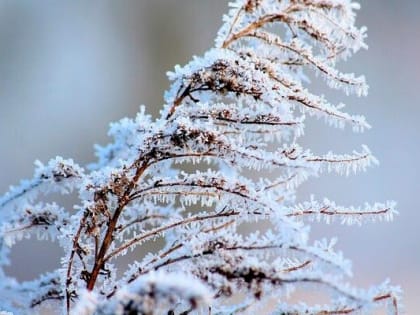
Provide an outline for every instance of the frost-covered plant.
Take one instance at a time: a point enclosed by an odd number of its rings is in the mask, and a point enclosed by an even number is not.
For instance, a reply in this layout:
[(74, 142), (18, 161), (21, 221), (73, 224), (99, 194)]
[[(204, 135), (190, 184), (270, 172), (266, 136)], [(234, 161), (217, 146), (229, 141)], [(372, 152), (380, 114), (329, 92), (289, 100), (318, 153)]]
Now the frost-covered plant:
[[(0, 255), (1, 268), (7, 264), (10, 247), (23, 238), (33, 236), (56, 240), (64, 250), (60, 268), (33, 281), (20, 283), (0, 270), (0, 310), (26, 313), (50, 301), (62, 304), (62, 313), (87, 314), (238, 314), (270, 303), (275, 305), (274, 314), (366, 314), (386, 302), (392, 315), (399, 312), (398, 289), (386, 283), (368, 290), (355, 289), (345, 282), (351, 274), (350, 263), (333, 249), (335, 241), (322, 241), (311, 244), (308, 240), (308, 221), (340, 221), (347, 224), (360, 224), (368, 220), (391, 220), (395, 212), (393, 202), (346, 208), (325, 199), (295, 204), (296, 188), (304, 181), (325, 171), (347, 174), (363, 170), (377, 162), (365, 145), (359, 153), (315, 155), (297, 144), (303, 132), (305, 115), (322, 118), (333, 127), (351, 126), (357, 132), (370, 127), (363, 117), (342, 112), (343, 104), (332, 105), (323, 97), (311, 93), (306, 86), (306, 73), (310, 71), (323, 78), (331, 88), (343, 90), (348, 94), (366, 95), (367, 87), (364, 78), (338, 71), (334, 65), (364, 47), (365, 29), (355, 27), (355, 11), (359, 6), (349, 0), (238, 0), (233, 2), (215, 41), (215, 47), (167, 75), (173, 83), (165, 95), (165, 104), (158, 119), (152, 120), (143, 106), (135, 119), (124, 119), (111, 125), (110, 133), (115, 142), (97, 149), (98, 162), (86, 170), (69, 160), (55, 158), (46, 165), (38, 163), (33, 178), (13, 188), (1, 198)], [(117, 258), (135, 249), (139, 254), (147, 241), (163, 239), (163, 247), (136, 260), (125, 270), (116, 266)], [(43, 197), (51, 193), (67, 194), (78, 191), (79, 200), (73, 213), (55, 203), (42, 202)], [(325, 292), (330, 301), (324, 306), (290, 302), (290, 294), (301, 292), (304, 298), (314, 292)], [(263, 232), (239, 232), (241, 226), (263, 222), (271, 228)], [(207, 162), (209, 170), (188, 172), (180, 164), (193, 164)], [(276, 180), (270, 179), (265, 174), (277, 174)]]

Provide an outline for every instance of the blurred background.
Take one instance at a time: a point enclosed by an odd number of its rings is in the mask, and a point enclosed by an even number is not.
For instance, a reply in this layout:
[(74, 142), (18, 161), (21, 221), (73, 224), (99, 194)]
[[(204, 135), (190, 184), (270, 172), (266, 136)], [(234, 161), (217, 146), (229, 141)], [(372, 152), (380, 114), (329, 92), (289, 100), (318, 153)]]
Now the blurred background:
[[(39, 159), (44, 162), (57, 155), (70, 157), (81, 164), (93, 161), (93, 143), (105, 144), (109, 141), (106, 135), (109, 123), (125, 116), (133, 117), (142, 103), (156, 117), (163, 101), (162, 94), (168, 86), (165, 73), (176, 64), (186, 64), (194, 54), (199, 56), (211, 46), (228, 3), (224, 0), (141, 0), (114, 1), (48, 0), (40, 2), (25, 0), (16, 1), (0, 0), (0, 193), (5, 192), (10, 185), (32, 176), (34, 160)], [(382, 163), (366, 173), (346, 178), (329, 175), (310, 180), (299, 192), (299, 200), (305, 200), (312, 194), (319, 198), (327, 197), (343, 205), (357, 205), (373, 201), (397, 200), (400, 214), (393, 223), (378, 223), (357, 227), (314, 225), (313, 237), (339, 237), (338, 247), (353, 261), (354, 284), (365, 286), (378, 283), (389, 277), (393, 283), (401, 285), (405, 293), (404, 300), (408, 314), (417, 314), (420, 307), (420, 211), (417, 196), (420, 192), (419, 176), (420, 144), (419, 140), (420, 96), (420, 1), (369, 0), (363, 3), (356, 24), (367, 25), (369, 50), (361, 52), (340, 67), (345, 70), (366, 75), (370, 86), (369, 96), (365, 98), (346, 97), (340, 93), (330, 92), (322, 82), (313, 82), (314, 91), (326, 94), (332, 102), (345, 101), (351, 113), (363, 113), (374, 128), (361, 135), (325, 127), (321, 121), (310, 120), (302, 143), (317, 153), (332, 150), (337, 153), (348, 152), (366, 143)], [(60, 251), (51, 243), (34, 243), (23, 241), (14, 248), (9, 273), (21, 280), (30, 280), (38, 274), (58, 267)]]

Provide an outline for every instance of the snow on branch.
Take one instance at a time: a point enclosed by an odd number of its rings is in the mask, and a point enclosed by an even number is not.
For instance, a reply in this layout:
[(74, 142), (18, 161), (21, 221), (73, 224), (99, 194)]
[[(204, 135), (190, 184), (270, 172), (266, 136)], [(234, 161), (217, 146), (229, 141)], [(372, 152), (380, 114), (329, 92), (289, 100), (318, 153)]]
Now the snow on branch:
[(51, 192), (59, 192), (63, 194), (67, 194), (77, 187), (78, 183), (84, 176), (83, 169), (73, 162), (73, 160), (65, 160), (59, 156), (54, 159), (50, 160), (48, 164), (44, 165), (39, 161), (35, 161), (36, 167), (32, 180), (23, 180), (19, 186), (14, 187), (12, 186), (6, 194), (0, 198), (0, 208), (8, 207), (12, 205), (17, 205), (23, 198), (26, 203), (27, 202), (35, 199), (40, 192), (47, 194)]
[[(371, 314), (386, 304), (393, 315), (401, 314), (401, 290), (387, 282), (367, 290), (355, 288), (347, 283), (352, 275), (351, 263), (336, 247), (336, 239), (310, 241), (310, 222), (317, 221), (328, 223), (361, 224), (370, 221), (391, 221), (397, 213), (394, 202), (366, 204), (361, 207), (343, 207), (327, 199), (296, 203), (300, 184), (327, 171), (347, 176), (379, 163), (366, 146), (349, 154), (315, 154), (298, 144), (308, 117), (322, 118), (328, 125), (341, 128), (349, 126), (356, 132), (371, 128), (363, 116), (347, 113), (343, 104), (334, 105), (325, 98), (311, 91), (307, 74), (311, 72), (325, 79), (329, 87), (363, 96), (368, 88), (364, 77), (340, 71), (335, 64), (367, 46), (364, 41), (366, 28), (355, 26), (356, 11), (360, 6), (350, 0), (237, 0), (232, 2), (216, 38), (214, 48), (167, 73), (172, 85), (164, 95), (165, 103), (158, 118), (154, 120), (142, 105), (135, 119), (124, 118), (110, 126), (111, 144), (96, 147), (97, 162), (89, 164), (86, 171), (72, 161), (57, 157), (45, 165), (37, 162), (33, 178), (11, 188), (0, 200), (0, 313), (28, 314), (43, 310), (49, 304), (56, 313), (89, 315), (98, 314), (180, 314), (242, 314), (256, 310), (268, 314), (263, 307), (265, 302), (275, 303), (275, 314), (304, 315)], [(64, 251), (60, 268), (33, 281), (21, 282), (7, 275), (4, 269), (16, 242), (35, 235), (40, 240), (57, 240)], [(326, 305), (310, 305), (302, 294), (302, 303), (293, 303), (291, 295), (302, 291), (309, 294), (315, 291), (325, 293)], [(56, 192), (68, 194), (74, 191), (78, 193), (72, 209), (66, 209), (51, 201)], [(121, 255), (132, 260), (129, 267), (121, 263)]]
[(313, 200), (298, 205), (286, 215), (288, 216), (301, 217), (310, 217), (312, 220), (323, 221), (330, 223), (337, 220), (344, 224), (350, 225), (355, 224), (361, 225), (364, 221), (392, 221), (394, 217), (398, 213), (395, 209), (395, 202), (389, 201), (384, 204), (380, 203), (376, 203), (373, 205), (365, 204), (364, 207), (347, 207), (337, 206), (335, 202), (325, 199), (321, 203)]
[[(100, 297), (89, 291), (84, 291), (81, 298), (75, 308), (75, 314), (135, 314), (156, 314), (164, 312), (168, 309), (169, 314), (187, 314), (193, 311), (202, 309), (210, 303), (211, 299), (211, 291), (200, 281), (192, 277), (183, 274), (160, 272), (151, 272), (145, 276), (134, 281), (115, 292), (115, 299), (104, 303)], [(184, 281), (179, 281), (181, 277)]]
[(36, 233), (40, 239), (48, 239), (55, 240), (61, 228), (65, 228), (69, 223), (68, 213), (57, 205), (55, 204), (43, 204), (41, 203), (34, 206), (29, 206), (24, 207), (25, 210), (20, 213), (16, 213), (13, 218), (0, 225), (0, 234), (5, 245), (10, 247), (18, 240), (20, 240), (25, 237), (29, 238), (31, 233)]

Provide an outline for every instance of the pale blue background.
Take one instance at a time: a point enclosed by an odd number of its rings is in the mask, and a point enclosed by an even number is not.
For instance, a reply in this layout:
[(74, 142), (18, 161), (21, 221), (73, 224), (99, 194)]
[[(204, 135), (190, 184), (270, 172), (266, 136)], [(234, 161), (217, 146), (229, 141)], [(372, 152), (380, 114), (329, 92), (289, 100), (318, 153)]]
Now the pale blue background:
[[(44, 161), (56, 155), (73, 158), (82, 164), (93, 160), (92, 143), (106, 143), (107, 123), (126, 116), (133, 116), (141, 103), (147, 104), (149, 111), (156, 115), (162, 103), (162, 92), (169, 86), (164, 73), (177, 63), (184, 64), (194, 54), (200, 54), (210, 47), (226, 7), (226, 1), (163, 0), (123, 1), (10, 1), (0, 0), (0, 192), (22, 178), (31, 176), (35, 158)], [(347, 70), (365, 74), (371, 87), (368, 98), (359, 99), (325, 91), (325, 84), (316, 82), (315, 89), (330, 96), (332, 100), (344, 100), (352, 113), (364, 113), (374, 128), (366, 133), (354, 135), (349, 132), (324, 127), (322, 122), (311, 123), (306, 132), (304, 144), (319, 153), (332, 149), (336, 152), (346, 152), (367, 143), (382, 163), (365, 174), (344, 179), (333, 175), (310, 181), (300, 190), (302, 200), (312, 192), (319, 197), (329, 197), (344, 205), (396, 199), (401, 214), (394, 223), (370, 224), (360, 228), (315, 226), (315, 235), (339, 236), (339, 246), (354, 263), (355, 278), (353, 283), (364, 285), (379, 282), (389, 276), (393, 282), (401, 284), (405, 291), (405, 302), (409, 314), (416, 314), (420, 308), (420, 246), (419, 171), (420, 149), (419, 141), (420, 87), (420, 1), (396, 1), (370, 0), (362, 4), (357, 25), (368, 25), (368, 51), (362, 52), (341, 67)], [(38, 245), (23, 241), (13, 253), (13, 268), (8, 270), (22, 279), (30, 279), (39, 272), (50, 270), (59, 265), (55, 257), (59, 252), (49, 243)]]

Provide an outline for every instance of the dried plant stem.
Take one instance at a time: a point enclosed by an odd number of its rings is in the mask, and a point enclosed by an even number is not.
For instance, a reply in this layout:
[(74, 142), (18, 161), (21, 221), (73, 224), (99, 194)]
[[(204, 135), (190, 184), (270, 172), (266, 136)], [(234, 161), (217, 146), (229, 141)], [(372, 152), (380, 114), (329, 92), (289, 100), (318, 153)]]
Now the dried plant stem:
[(117, 209), (116, 209), (112, 218), (108, 225), (108, 227), (100, 249), (97, 257), (89, 278), (87, 285), (87, 290), (93, 290), (98, 276), (100, 271), (103, 267), (105, 261), (106, 261), (105, 257), (109, 248), (113, 241), (113, 235), (118, 222), (119, 217), (121, 214), (124, 208), (130, 200), (129, 196), (136, 185), (139, 179), (147, 168), (148, 167), (147, 162), (149, 161), (144, 161), (142, 165), (138, 168), (136, 173), (130, 184), (127, 188), (123, 196), (119, 201), (119, 205)]
[[(345, 282), (351, 274), (350, 262), (334, 249), (335, 239), (311, 242), (308, 223), (315, 220), (328, 223), (337, 219), (346, 224), (361, 224), (367, 221), (381, 220), (390, 221), (397, 212), (392, 201), (359, 207), (338, 206), (327, 198), (297, 203), (297, 187), (309, 178), (327, 172), (345, 175), (362, 171), (377, 162), (365, 145), (360, 153), (316, 155), (298, 145), (298, 138), (303, 136), (306, 116), (322, 117), (330, 126), (341, 128), (351, 126), (355, 132), (370, 128), (364, 117), (343, 112), (344, 104), (332, 105), (324, 96), (311, 93), (312, 87), (306, 80), (309, 71), (325, 80), (330, 88), (343, 90), (347, 94), (366, 95), (368, 87), (363, 76), (338, 71), (336, 64), (364, 47), (365, 28), (355, 26), (356, 2), (337, 0), (235, 0), (224, 18), (213, 48), (167, 75), (172, 83), (165, 95), (165, 102), (159, 118), (153, 119), (142, 106), (135, 119), (124, 119), (110, 126), (111, 143), (97, 149), (98, 162), (85, 170), (72, 161), (57, 157), (44, 165), (38, 161), (33, 178), (13, 188), (0, 199), (0, 314), (4, 310), (20, 314), (30, 313), (45, 301), (61, 301), (61, 313), (114, 315), (135, 314), (192, 314), (215, 311), (218, 315), (239, 314), (275, 295), (278, 302), (276, 313), (291, 315), (341, 315), (368, 312), (385, 302), (398, 315), (400, 289), (385, 283), (367, 290), (355, 289)], [(61, 267), (30, 282), (20, 283), (6, 274), (2, 267), (8, 263), (10, 247), (20, 240), (33, 235), (57, 241), (65, 251)], [(328, 293), (329, 300), (326, 305), (293, 304), (286, 294), (294, 289), (314, 289)], [(164, 239), (163, 247), (134, 260), (129, 266), (120, 267), (118, 258), (131, 250), (144, 249), (146, 241)], [(44, 197), (51, 193), (69, 194), (77, 191), (79, 199), (73, 213), (55, 203), (45, 203)], [(225, 302), (239, 291), (244, 294), (243, 302), (233, 305)], [(270, 223), (270, 230), (258, 231), (261, 226), (252, 225), (260, 220)], [(192, 165), (208, 162), (207, 171)], [(179, 163), (188, 163), (196, 170), (180, 167)], [(242, 232), (250, 225), (255, 229), (251, 232)]]

